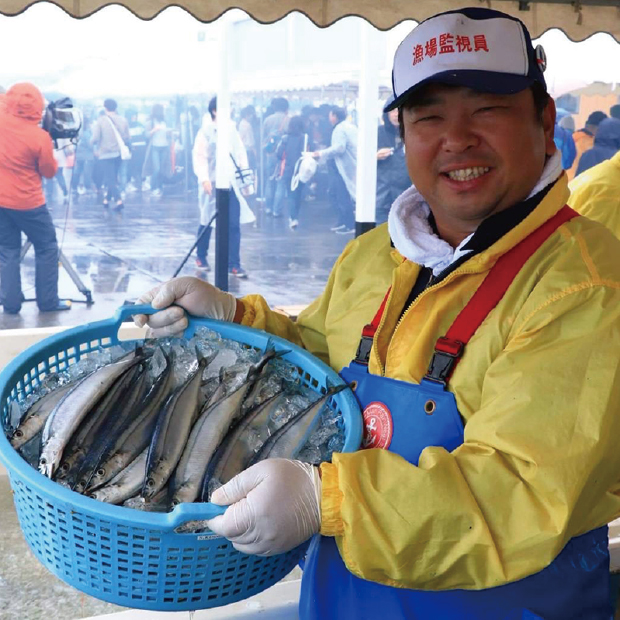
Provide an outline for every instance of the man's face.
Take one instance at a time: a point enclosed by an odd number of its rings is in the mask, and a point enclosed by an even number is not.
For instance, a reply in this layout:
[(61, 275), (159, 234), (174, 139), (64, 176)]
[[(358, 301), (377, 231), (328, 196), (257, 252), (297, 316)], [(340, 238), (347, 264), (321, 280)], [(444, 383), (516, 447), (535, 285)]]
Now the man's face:
[(530, 89), (511, 95), (496, 95), (478, 92), (467, 88), (434, 84), (423, 89), (416, 98), (416, 106), (403, 109), (403, 117), (407, 165), (412, 182), (430, 206), (442, 238), (455, 246), (475, 230), (484, 219), (525, 199), (541, 176), (546, 156), (554, 153), (553, 133), (556, 109), (551, 99), (544, 112), (542, 124), (536, 117), (533, 96)]
[(329, 120), (332, 125), (336, 125), (337, 121), (337, 117), (336, 116), (332, 111), (330, 111), (328, 116)]

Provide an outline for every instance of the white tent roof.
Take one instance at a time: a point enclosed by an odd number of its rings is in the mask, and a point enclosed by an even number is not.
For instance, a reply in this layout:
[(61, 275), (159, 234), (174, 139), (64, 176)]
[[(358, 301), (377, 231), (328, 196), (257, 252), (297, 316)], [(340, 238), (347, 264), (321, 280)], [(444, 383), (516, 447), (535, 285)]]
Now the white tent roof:
[[(34, 82), (44, 91), (53, 90), (76, 98), (113, 97), (154, 97), (181, 94), (214, 92), (220, 64), (215, 61), (218, 24), (202, 24), (182, 9), (170, 8), (151, 21), (142, 21), (120, 6), (108, 7), (85, 20), (75, 20), (53, 4), (40, 3), (15, 17), (0, 17), (0, 58), (6, 59), (0, 66), (0, 85), (5, 86), (26, 79)], [(336, 84), (355, 85), (359, 79), (359, 19), (349, 17), (326, 29), (319, 29), (302, 14), (293, 14), (275, 24), (258, 25), (239, 10), (232, 29), (233, 41), (257, 43), (249, 46), (233, 45), (235, 58), (231, 58), (229, 75), (232, 91), (240, 93), (322, 89)], [(553, 95), (557, 96), (595, 81), (620, 84), (620, 46), (608, 35), (598, 34), (579, 44), (571, 42), (561, 31), (553, 30), (540, 37), (548, 56), (547, 82)], [(380, 35), (385, 55), (380, 61), (380, 85), (389, 88), (391, 60), (397, 45), (415, 23), (407, 21)], [(110, 46), (110, 31), (114, 32), (115, 46)], [(28, 35), (36, 44), (23, 44)]]
[[(329, 25), (348, 15), (362, 16), (381, 29), (388, 29), (406, 19), (422, 20), (442, 10), (460, 8), (465, 3), (461, 0), (366, 0), (237, 0), (232, 3), (224, 0), (116, 0), (55, 0), (56, 4), (75, 17), (87, 17), (106, 5), (121, 3), (142, 19), (150, 19), (169, 6), (181, 6), (201, 21), (208, 22), (213, 21), (230, 8), (240, 8), (259, 21), (267, 24), (276, 21), (294, 10), (301, 10), (316, 24), (322, 27)], [(470, 0), (471, 5), (479, 3), (483, 6), (490, 6), (517, 16), (525, 23), (534, 37), (539, 36), (547, 30), (553, 28), (561, 28), (573, 41), (582, 40), (598, 32), (607, 32), (620, 41), (620, 10), (614, 0), (524, 0), (520, 1), (504, 0)], [(7, 15), (19, 14), (35, 0), (2, 0), (0, 11)]]

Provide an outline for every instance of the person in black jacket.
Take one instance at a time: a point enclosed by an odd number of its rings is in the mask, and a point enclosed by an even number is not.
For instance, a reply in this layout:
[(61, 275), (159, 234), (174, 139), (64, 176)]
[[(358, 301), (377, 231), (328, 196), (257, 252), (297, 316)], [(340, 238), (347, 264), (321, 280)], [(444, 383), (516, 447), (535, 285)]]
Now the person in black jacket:
[(393, 202), (401, 193), (411, 186), (411, 181), (408, 174), (405, 157), (404, 145), (399, 132), (398, 109), (383, 114), (383, 125), (379, 126), (378, 133), (376, 204), (376, 221), (377, 225), (387, 221), (388, 215)]
[(620, 148), (620, 120), (612, 117), (604, 120), (600, 123), (595, 137), (593, 147), (582, 154), (579, 161), (576, 172), (576, 176), (604, 161), (613, 157)]
[(289, 226), (293, 231), (298, 225), (298, 216), (304, 191), (305, 183), (299, 183), (295, 190), (291, 190), (291, 182), (296, 164), (304, 150), (312, 151), (314, 146), (305, 130), (304, 122), (302, 116), (294, 116), (290, 118), (287, 131), (280, 141), (276, 153), (280, 166), (279, 170), (280, 180), (284, 186), (284, 199), (288, 202), (289, 212)]

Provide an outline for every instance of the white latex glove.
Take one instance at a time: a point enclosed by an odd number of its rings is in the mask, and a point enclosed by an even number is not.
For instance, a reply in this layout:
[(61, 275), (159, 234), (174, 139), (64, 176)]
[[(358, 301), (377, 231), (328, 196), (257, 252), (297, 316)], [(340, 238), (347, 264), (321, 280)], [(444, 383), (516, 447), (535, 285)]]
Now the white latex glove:
[(275, 555), (291, 550), (320, 531), (320, 510), (321, 482), (317, 467), (299, 461), (279, 458), (261, 461), (236, 476), (214, 492), (211, 499), (212, 503), (229, 506), (225, 514), (208, 520), (208, 527), (214, 532), (230, 540), (235, 548), (244, 553), (265, 556)]
[(138, 314), (133, 316), (134, 323), (139, 327), (149, 324), (152, 337), (161, 337), (177, 335), (183, 332), (188, 326), (188, 321), (185, 310), (192, 315), (200, 317), (207, 317), (232, 322), (236, 311), (236, 301), (235, 297), (200, 279), (192, 277), (175, 278), (155, 287), (140, 297), (137, 303), (150, 303), (156, 309), (161, 310), (152, 315)]

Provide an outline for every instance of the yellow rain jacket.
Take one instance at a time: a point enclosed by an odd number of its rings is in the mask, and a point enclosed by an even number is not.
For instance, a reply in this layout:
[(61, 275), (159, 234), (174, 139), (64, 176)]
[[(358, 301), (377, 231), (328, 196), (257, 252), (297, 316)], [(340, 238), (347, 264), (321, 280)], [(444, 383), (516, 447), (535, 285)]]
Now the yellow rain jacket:
[[(579, 216), (558, 229), (524, 266), (505, 295), (470, 340), (449, 384), (465, 423), (464, 443), (450, 454), (442, 448), (426, 447), (416, 467), (392, 452), (376, 449), (334, 455), (333, 464), (322, 464), (322, 535), (335, 536), (346, 567), (359, 577), (397, 587), (424, 589), (488, 588), (536, 573), (552, 562), (569, 539), (611, 521), (620, 514), (620, 242), (601, 225)], [(349, 243), (335, 265), (323, 294), (301, 314), (296, 324), (271, 310), (261, 296), (246, 296), (244, 322), (303, 345), (338, 371), (354, 357), (363, 326), (371, 321), (390, 285), (392, 290), (371, 354), (369, 371), (399, 380), (419, 383), (427, 369), (437, 338), (443, 336), (499, 257), (558, 211), (569, 198), (564, 174), (532, 213), (488, 249), (466, 261), (442, 281), (424, 291), (400, 320), (401, 312), (420, 269), (392, 248), (385, 224)]]
[(585, 171), (572, 181), (569, 186), (571, 193), (569, 201), (570, 206), (581, 214), (605, 225), (620, 239), (620, 151), (611, 158)]

